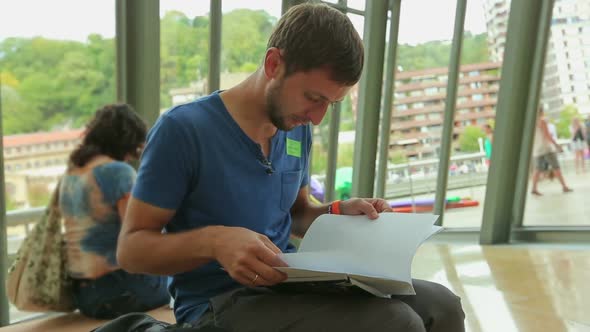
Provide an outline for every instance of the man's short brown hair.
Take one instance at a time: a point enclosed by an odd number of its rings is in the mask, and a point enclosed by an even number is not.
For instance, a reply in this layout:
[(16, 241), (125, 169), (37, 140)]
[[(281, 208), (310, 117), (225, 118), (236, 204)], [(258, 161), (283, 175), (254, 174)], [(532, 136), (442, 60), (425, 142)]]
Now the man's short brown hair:
[(348, 17), (339, 11), (327, 5), (321, 4), (311, 4), (307, 3), (291, 7), (280, 19), (270, 37), (267, 46), (268, 48), (275, 47), (281, 50), (286, 66), (286, 76), (298, 71), (306, 71), (323, 68), (327, 68), (331, 71), (332, 79), (337, 82), (350, 86), (358, 82), (361, 75), (364, 58), (364, 48), (360, 37)]

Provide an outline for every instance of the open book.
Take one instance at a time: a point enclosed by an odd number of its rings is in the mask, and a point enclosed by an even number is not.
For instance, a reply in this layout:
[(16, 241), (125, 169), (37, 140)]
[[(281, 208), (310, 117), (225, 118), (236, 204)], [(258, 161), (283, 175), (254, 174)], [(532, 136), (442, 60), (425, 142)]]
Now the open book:
[(280, 256), (290, 267), (276, 267), (288, 275), (286, 282), (333, 281), (341, 281), (358, 287), (379, 297), (390, 297), (394, 295), (415, 295), (411, 279), (411, 264), (416, 251), (423, 241), (443, 228), (433, 225), (439, 216), (428, 214), (382, 213), (377, 220), (370, 220), (365, 216), (322, 215), (314, 221), (304, 237), (297, 253), (287, 253)]

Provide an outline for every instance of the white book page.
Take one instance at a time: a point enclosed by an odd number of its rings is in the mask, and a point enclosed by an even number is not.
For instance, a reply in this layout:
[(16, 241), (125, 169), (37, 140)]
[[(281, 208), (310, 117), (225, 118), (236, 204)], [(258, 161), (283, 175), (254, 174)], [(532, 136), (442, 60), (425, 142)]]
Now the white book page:
[[(403, 281), (411, 285), (411, 279), (410, 272), (412, 259), (419, 245), (428, 237), (442, 228), (433, 225), (438, 216), (427, 214), (382, 213), (377, 220), (370, 220), (365, 216), (321, 215), (315, 220), (302, 241), (298, 253), (286, 254), (282, 257), (290, 268), (335, 273), (342, 273)], [(288, 268), (284, 271), (289, 273)]]

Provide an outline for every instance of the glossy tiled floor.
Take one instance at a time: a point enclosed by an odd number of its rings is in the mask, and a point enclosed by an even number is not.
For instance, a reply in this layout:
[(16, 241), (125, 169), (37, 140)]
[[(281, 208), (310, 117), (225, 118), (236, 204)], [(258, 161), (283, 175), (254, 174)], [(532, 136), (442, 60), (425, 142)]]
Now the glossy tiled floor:
[[(445, 285), (462, 298), (463, 307), (467, 317), (466, 322), (467, 331), (474, 332), (581, 332), (590, 331), (590, 246), (586, 247), (579, 246), (575, 249), (560, 249), (554, 246), (487, 246), (456, 244), (436, 244), (427, 242), (419, 249), (414, 260), (412, 275), (416, 278), (434, 281)], [(54, 318), (47, 318), (0, 329), (4, 331), (24, 332), (35, 331), (87, 331), (104, 323), (73, 315)], [(161, 309), (151, 313), (158, 319), (171, 321), (173, 319), (171, 310)]]
[(533, 332), (590, 331), (590, 247), (570, 250), (538, 247), (507, 246), (451, 245), (426, 243), (419, 250), (414, 260), (412, 273), (414, 277), (438, 282), (448, 287), (461, 297), (467, 317), (467, 331), (476, 332), (484, 331), (495, 332), (528, 331)]

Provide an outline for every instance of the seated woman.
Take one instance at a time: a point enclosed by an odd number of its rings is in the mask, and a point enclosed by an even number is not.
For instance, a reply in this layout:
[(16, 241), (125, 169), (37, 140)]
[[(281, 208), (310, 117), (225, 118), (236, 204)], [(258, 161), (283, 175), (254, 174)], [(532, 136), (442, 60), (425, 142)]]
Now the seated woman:
[(70, 155), (67, 171), (61, 182), (59, 204), (65, 224), (65, 237), (69, 274), (74, 280), (74, 300), (81, 313), (94, 318), (109, 319), (131, 312), (147, 311), (165, 304), (169, 302), (166, 277), (127, 273), (118, 266), (116, 259), (117, 240), (130, 193), (136, 177), (136, 171), (125, 162), (138, 158), (146, 136), (147, 129), (145, 124), (129, 105), (124, 104), (106, 105), (96, 112), (95, 116), (87, 125), (83, 141)]

